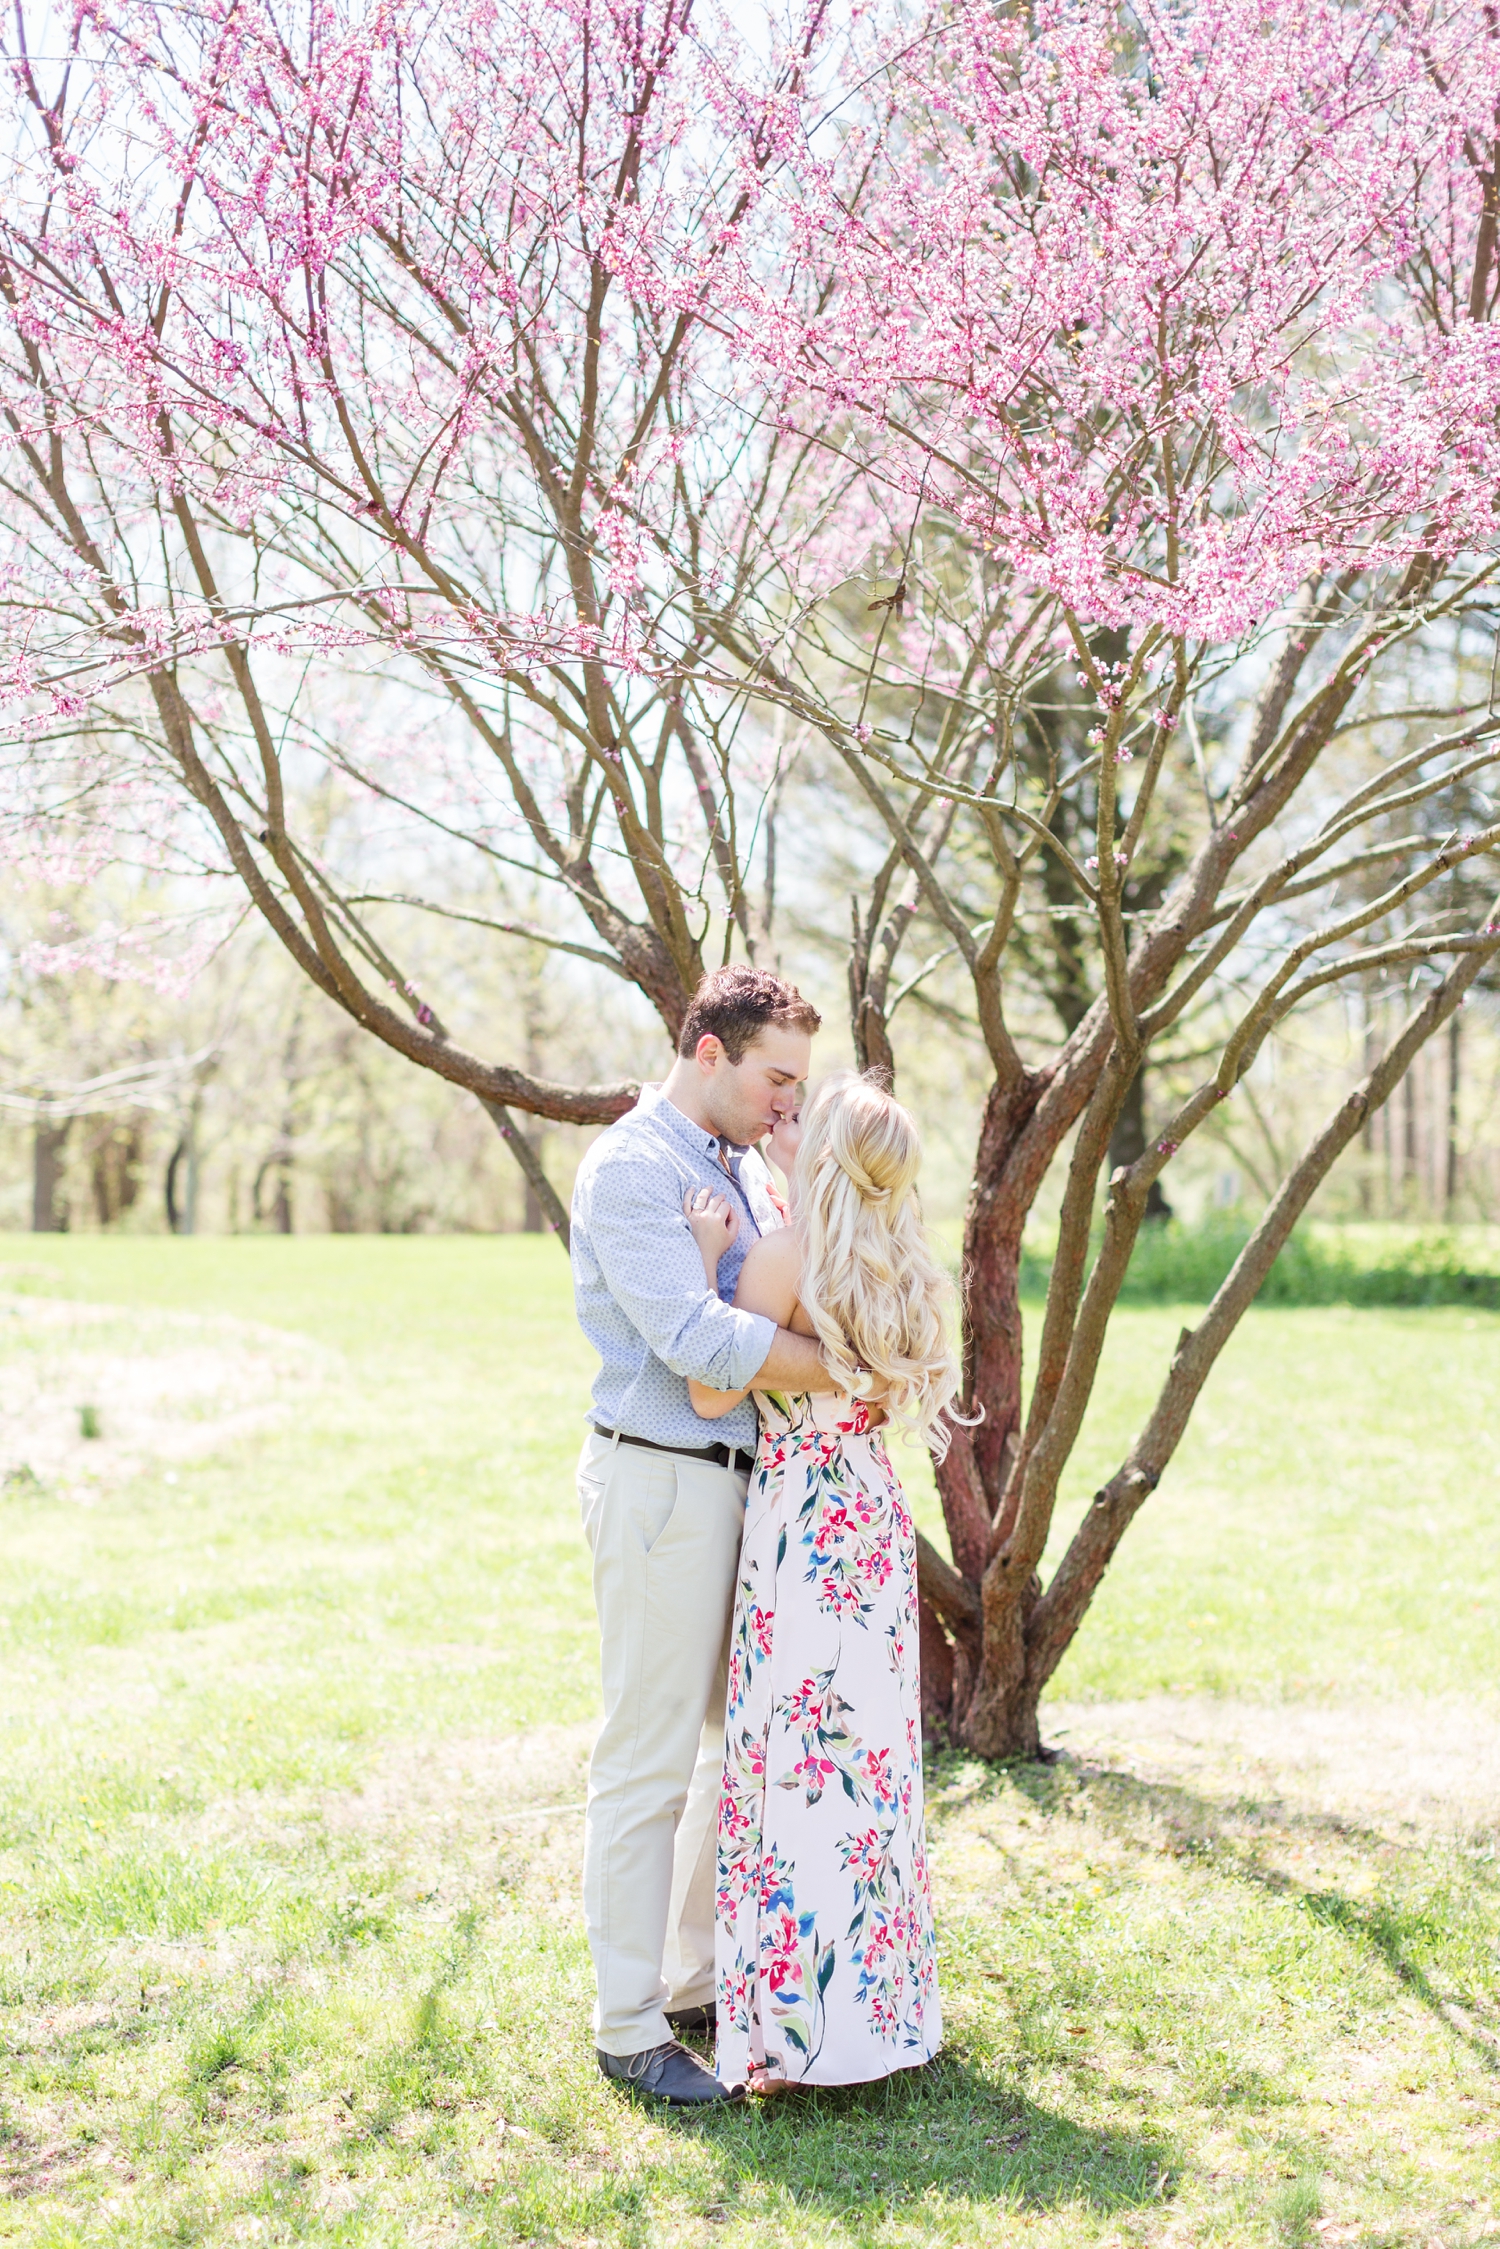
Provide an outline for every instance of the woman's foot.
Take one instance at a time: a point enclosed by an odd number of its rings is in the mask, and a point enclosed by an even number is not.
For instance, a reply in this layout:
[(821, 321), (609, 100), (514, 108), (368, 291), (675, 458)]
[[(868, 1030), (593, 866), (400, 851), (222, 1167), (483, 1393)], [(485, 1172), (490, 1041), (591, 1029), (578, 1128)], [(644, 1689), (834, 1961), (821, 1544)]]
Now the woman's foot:
[(751, 2093), (759, 2097), (771, 2097), (790, 2091), (792, 2082), (785, 2075), (779, 2062), (751, 2066), (748, 2079), (748, 2086)]

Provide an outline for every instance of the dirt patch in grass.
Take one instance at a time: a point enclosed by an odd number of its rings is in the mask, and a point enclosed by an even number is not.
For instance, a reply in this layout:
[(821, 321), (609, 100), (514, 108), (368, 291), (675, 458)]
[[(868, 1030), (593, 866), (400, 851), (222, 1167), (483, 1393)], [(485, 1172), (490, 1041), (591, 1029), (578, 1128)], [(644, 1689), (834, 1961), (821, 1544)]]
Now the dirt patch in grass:
[(418, 1742), (397, 1745), (384, 1756), (357, 1793), (330, 1799), (327, 1814), (335, 1824), (381, 1829), (405, 1826), (415, 1820), (451, 1814), (468, 1824), (491, 1825), (582, 1812), (589, 1752), (598, 1729), (594, 1720), (575, 1726), (544, 1726), (521, 1734), (451, 1738), (438, 1743)]
[(221, 1315), (178, 1313), (26, 1295), (0, 1294), (0, 1494), (16, 1499), (47, 1491), (72, 1495), (120, 1483), (154, 1463), (185, 1464), (268, 1427), (304, 1401), (326, 1378), (337, 1356), (309, 1338)]
[(321, 1806), (326, 1827), (396, 1874), (405, 1895), (433, 1905), (474, 1887), (527, 1889), (557, 1925), (581, 1925), (580, 1881), (587, 1765), (598, 1722), (570, 1726), (546, 1726), (515, 1735), (404, 1743), (388, 1751), (357, 1792), (329, 1795)]
[(1044, 1714), (1045, 1740), (1086, 1769), (1122, 1766), (1144, 1780), (1187, 1783), (1226, 1799), (1251, 1796), (1260, 1806), (1323, 1814), (1408, 1835), (1500, 1828), (1500, 1710), (1474, 1701), (1333, 1704), (1264, 1704), (1162, 1695), (1126, 1702), (1049, 1705)]

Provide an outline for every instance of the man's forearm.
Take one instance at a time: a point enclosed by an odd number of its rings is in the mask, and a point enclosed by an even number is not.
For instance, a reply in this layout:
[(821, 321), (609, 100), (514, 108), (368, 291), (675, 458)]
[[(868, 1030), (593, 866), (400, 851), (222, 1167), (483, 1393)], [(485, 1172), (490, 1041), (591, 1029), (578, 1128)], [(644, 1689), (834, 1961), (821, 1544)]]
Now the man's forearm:
[(753, 1378), (753, 1387), (795, 1393), (827, 1391), (835, 1387), (818, 1341), (778, 1326), (767, 1357)]

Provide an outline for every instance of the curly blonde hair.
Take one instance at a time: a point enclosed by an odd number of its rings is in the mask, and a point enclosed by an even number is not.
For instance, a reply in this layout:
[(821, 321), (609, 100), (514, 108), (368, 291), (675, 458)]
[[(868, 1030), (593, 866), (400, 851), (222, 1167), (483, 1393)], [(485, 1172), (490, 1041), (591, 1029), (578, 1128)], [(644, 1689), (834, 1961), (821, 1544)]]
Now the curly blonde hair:
[(824, 1082), (802, 1114), (802, 1138), (796, 1161), (796, 1220), (805, 1253), (799, 1295), (840, 1388), (857, 1390), (861, 1365), (885, 1388), (883, 1401), (891, 1424), (911, 1432), (941, 1460), (951, 1440), (944, 1421), (961, 1382), (947, 1324), (953, 1292), (928, 1243), (915, 1186), (923, 1151), (913, 1118), (882, 1086), (870, 1078), (842, 1072)]

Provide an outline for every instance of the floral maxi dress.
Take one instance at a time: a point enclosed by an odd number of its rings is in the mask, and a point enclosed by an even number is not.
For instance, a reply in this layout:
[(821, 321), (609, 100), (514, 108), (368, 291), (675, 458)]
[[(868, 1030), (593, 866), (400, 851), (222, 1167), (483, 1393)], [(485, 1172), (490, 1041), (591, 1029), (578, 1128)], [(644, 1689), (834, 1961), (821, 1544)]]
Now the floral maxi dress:
[(763, 1424), (749, 1491), (731, 1643), (724, 1771), (719, 1804), (717, 1899), (717, 2074), (730, 2083), (766, 2062), (796, 2083), (859, 2084), (928, 2062), (939, 2047), (941, 2026), (923, 1812), (915, 1552), (912, 1519), (883, 1441), (856, 1400), (756, 1393)]

